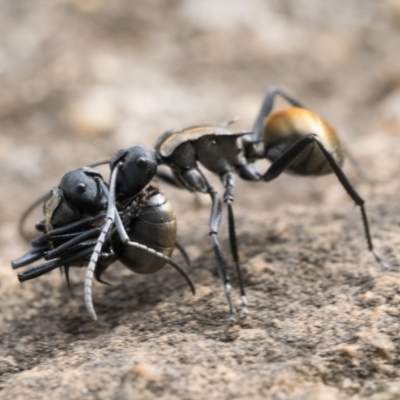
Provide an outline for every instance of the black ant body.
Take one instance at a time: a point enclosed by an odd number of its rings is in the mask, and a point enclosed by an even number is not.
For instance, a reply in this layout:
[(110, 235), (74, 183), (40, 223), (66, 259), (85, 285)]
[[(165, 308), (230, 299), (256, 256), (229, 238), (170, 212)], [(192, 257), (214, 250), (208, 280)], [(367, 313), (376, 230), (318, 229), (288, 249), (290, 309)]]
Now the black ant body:
[[(228, 207), (228, 222), (231, 251), (238, 276), (242, 302), (242, 310), (244, 317), (248, 312), (248, 305), (240, 268), (234, 216), (232, 204), (234, 199), (233, 193), (235, 172), (244, 180), (259, 182), (267, 182), (276, 178), (284, 171), (299, 175), (314, 176), (335, 173), (345, 190), (360, 208), (368, 246), (377, 261), (385, 268), (389, 267), (375, 252), (370, 234), (367, 216), (363, 200), (350, 183), (341, 168), (344, 156), (344, 151), (336, 134), (331, 126), (280, 89), (273, 87), (268, 90), (253, 128), (251, 132), (232, 133), (228, 128), (232, 121), (217, 125), (196, 126), (177, 131), (169, 131), (160, 136), (155, 146), (155, 157), (152, 161), (152, 172), (143, 180), (148, 183), (154, 174), (167, 183), (193, 191), (210, 195), (212, 203), (209, 224), (209, 230), (220, 276), (222, 280), (229, 307), (229, 317), (231, 322), (236, 321), (236, 311), (230, 296), (231, 288), (227, 265), (218, 240), (218, 231), (222, 216), (222, 206), (217, 192), (209, 183), (199, 168), (198, 163), (213, 173), (219, 176), (224, 188), (223, 200)], [(105, 222), (100, 234), (96, 233), (96, 244), (91, 243), (90, 249), (92, 253), (88, 269), (88, 276), (95, 271), (95, 276), (99, 278), (98, 273), (103, 270), (101, 257), (96, 270), (97, 254), (104, 246), (110, 251), (113, 247), (107, 243), (112, 236), (110, 227), (117, 231), (120, 243), (125, 243), (127, 239), (123, 232), (115, 204), (114, 193), (118, 201), (131, 198), (127, 195), (119, 195), (114, 189), (111, 181), (110, 197), (108, 201), (107, 222)], [(291, 107), (283, 110), (272, 112), (274, 99), (278, 94), (290, 103)], [(134, 179), (123, 173), (123, 166), (120, 172), (113, 172), (112, 177), (118, 173), (117, 188), (130, 185)], [(259, 173), (253, 164), (261, 159), (267, 159), (273, 163), (264, 174)], [(65, 260), (72, 245), (68, 241), (57, 247), (65, 251), (56, 266), (68, 264)], [(130, 217), (129, 207), (125, 206), (120, 209), (121, 215), (127, 215), (127, 222), (123, 222), (124, 231), (132, 223), (137, 222)], [(156, 170), (158, 165), (167, 165), (172, 171), (172, 176)], [(28, 259), (39, 258), (42, 250), (33, 250), (27, 254)], [(83, 245), (86, 238), (78, 235), (73, 244)], [(117, 156), (110, 162), (113, 171), (118, 171)], [(22, 233), (22, 223), (37, 202), (23, 214), (20, 225)], [(96, 201), (96, 207), (105, 202), (99, 196)], [(71, 233), (73, 224), (67, 224), (64, 228)], [(89, 303), (89, 285), (85, 284), (87, 292), (87, 306)], [(118, 253), (116, 258), (121, 259), (123, 253)], [(130, 195), (139, 193), (144, 187)], [(78, 223), (82, 223), (86, 220), (82, 218)], [(37, 272), (29, 270), (26, 274)], [(112, 262), (104, 261), (107, 266)], [(95, 217), (100, 214), (95, 210)]]
[(194, 285), (185, 270), (169, 258), (176, 244), (176, 221), (169, 202), (158, 189), (149, 184), (156, 171), (157, 163), (152, 151), (139, 146), (118, 151), (110, 162), (111, 175), (109, 188), (98, 172), (88, 166), (65, 174), (58, 188), (53, 189), (47, 196), (44, 205), (44, 220), (37, 225), (37, 229), (43, 231), (42, 235), (32, 241), (33, 249), (22, 257), (12, 262), (13, 268), (20, 268), (44, 257), (48, 262), (28, 270), (18, 275), (20, 282), (34, 278), (59, 267), (64, 267), (68, 281), (68, 269), (74, 265), (80, 266), (88, 264), (85, 282), (85, 304), (91, 316), (97, 319), (92, 302), (92, 276), (101, 281), (101, 274), (117, 259), (134, 272), (145, 274), (157, 272), (166, 264), (171, 265), (181, 273), (195, 294)]
[[(296, 100), (274, 86), (267, 93), (253, 128), (252, 132), (231, 133), (228, 129), (230, 122), (214, 126), (205, 125), (192, 127), (178, 131), (168, 131), (161, 136), (155, 145), (157, 160), (171, 168), (173, 177), (158, 172), (158, 176), (163, 180), (194, 192), (207, 193), (211, 196), (212, 204), (209, 228), (220, 276), (223, 281), (230, 311), (230, 320), (235, 322), (235, 309), (230, 298), (230, 280), (225, 261), (217, 237), (221, 216), (221, 203), (215, 190), (210, 185), (198, 167), (198, 163), (220, 177), (225, 190), (223, 198), (228, 208), (228, 220), (231, 251), (238, 275), (241, 293), (243, 315), (248, 313), (246, 296), (240, 270), (237, 243), (232, 205), (233, 201), (234, 171), (244, 180), (269, 182), (286, 170), (294, 174), (313, 176), (335, 173), (345, 190), (360, 208), (369, 250), (383, 267), (388, 268), (387, 264), (377, 255), (373, 247), (364, 201), (350, 183), (341, 168), (344, 156), (344, 151), (334, 130), (318, 116), (305, 108)], [(274, 99), (278, 94), (288, 101), (292, 107), (271, 113)], [(254, 162), (265, 158), (273, 163), (263, 175), (254, 168)]]
[(160, 178), (174, 185), (183, 187), (194, 192), (206, 193), (211, 196), (212, 204), (209, 226), (209, 231), (217, 261), (218, 271), (223, 282), (230, 312), (230, 321), (234, 323), (236, 311), (230, 297), (231, 285), (226, 263), (217, 236), (222, 214), (221, 204), (217, 192), (209, 183), (198, 167), (197, 161), (207, 169), (219, 176), (225, 189), (223, 198), (228, 207), (228, 216), (231, 250), (239, 280), (242, 303), (242, 310), (245, 316), (248, 312), (248, 304), (240, 270), (232, 204), (233, 200), (234, 170), (244, 179), (255, 180), (260, 179), (260, 175), (256, 172), (253, 165), (248, 163), (245, 157), (244, 150), (239, 139), (249, 132), (232, 133), (227, 127), (234, 121), (230, 121), (224, 124), (213, 126), (197, 126), (178, 131), (168, 131), (159, 138), (155, 146), (157, 159), (160, 164), (165, 164), (171, 168), (174, 177), (158, 173)]

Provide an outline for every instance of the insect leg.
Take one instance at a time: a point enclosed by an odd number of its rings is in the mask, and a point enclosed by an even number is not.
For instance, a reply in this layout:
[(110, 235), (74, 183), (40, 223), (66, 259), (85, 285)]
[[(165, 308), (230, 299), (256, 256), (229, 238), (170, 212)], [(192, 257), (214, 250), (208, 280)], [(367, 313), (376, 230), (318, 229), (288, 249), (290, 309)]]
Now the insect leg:
[(268, 89), (265, 97), (258, 115), (252, 129), (253, 134), (252, 137), (252, 141), (255, 142), (261, 140), (262, 136), (263, 120), (268, 116), (272, 109), (275, 96), (279, 95), (282, 97), (292, 105), (296, 107), (304, 108), (302, 104), (293, 98), (277, 87), (273, 86)]
[(130, 241), (122, 222), (118, 212), (116, 210), (115, 215), (115, 223), (116, 227), (121, 239), (122, 243), (129, 246), (141, 249), (154, 256), (163, 260), (177, 270), (185, 279), (189, 285), (193, 294), (195, 294), (195, 288), (193, 283), (186, 271), (171, 259), (163, 254), (153, 249), (139, 243)]
[(23, 282), (40, 276), (44, 274), (61, 266), (63, 265), (61, 263), (60, 265), (60, 260), (54, 260), (44, 264), (34, 267), (28, 270), (18, 274), (18, 278), (20, 282)]
[(37, 247), (44, 243), (48, 243), (51, 240), (59, 238), (57, 237), (64, 234), (76, 234), (80, 230), (86, 227), (90, 227), (97, 222), (105, 218), (105, 213), (102, 213), (94, 217), (85, 217), (80, 220), (66, 225), (58, 228), (53, 229), (46, 233), (32, 240), (32, 246)]
[[(168, 184), (174, 187), (175, 188), (181, 189), (185, 188), (185, 181), (179, 182), (179, 175), (175, 176), (169, 174), (162, 171), (157, 171), (155, 177)], [(195, 206), (197, 209), (201, 208), (201, 203), (199, 195), (199, 192), (195, 191), (194, 193), (195, 199)]]
[(175, 187), (176, 188), (182, 189), (182, 186), (178, 184), (178, 183), (174, 178), (173, 176), (167, 173), (161, 171), (157, 171), (155, 177), (168, 184)]
[(212, 202), (212, 207), (210, 219), (209, 223), (210, 235), (212, 242), (215, 255), (217, 260), (217, 264), (219, 275), (223, 282), (224, 286), (225, 294), (228, 302), (229, 310), (229, 319), (231, 323), (236, 323), (236, 311), (230, 296), (231, 290), (230, 278), (228, 274), (226, 262), (223, 256), (222, 252), (217, 236), (222, 214), (221, 205), (217, 192), (209, 185), (208, 192), (211, 196)]
[(78, 262), (82, 262), (86, 261), (93, 251), (93, 245), (91, 248), (82, 250), (78, 252), (72, 256), (65, 259), (60, 258), (60, 259), (53, 260), (46, 263), (32, 268), (17, 275), (20, 282), (32, 279), (40, 276), (52, 270), (62, 266)]
[(371, 251), (378, 263), (385, 269), (390, 269), (390, 266), (376, 253), (372, 242), (368, 220), (365, 208), (365, 203), (345, 175), (341, 168), (330, 153), (315, 134), (308, 134), (294, 144), (280, 157), (272, 164), (264, 175), (264, 181), (270, 181), (278, 177), (293, 160), (303, 151), (305, 147), (313, 143), (316, 143), (324, 155), (341, 184), (351, 198), (360, 209), (369, 251)]
[(93, 238), (97, 236), (101, 230), (101, 228), (100, 227), (96, 227), (84, 232), (83, 232), (77, 236), (60, 245), (46, 254), (45, 259), (50, 259), (55, 258), (61, 256), (64, 251), (68, 251), (69, 248), (84, 241), (85, 240)]
[(218, 122), (217, 126), (227, 128), (231, 125), (240, 120), (240, 117), (238, 116), (235, 117), (230, 119), (219, 123)]
[(182, 245), (178, 242), (177, 243), (176, 241), (175, 246), (179, 251), (185, 260), (187, 267), (188, 271), (192, 270), (191, 269), (191, 262), (189, 257), (186, 251)]
[(40, 248), (35, 248), (31, 250), (21, 257), (17, 259), (12, 261), (12, 268), (15, 269), (28, 265), (38, 260), (43, 257), (44, 253), (49, 250), (49, 246), (47, 245), (48, 246), (38, 247)]
[(88, 165), (88, 167), (92, 168), (96, 168), (95, 167), (109, 164), (110, 166), (110, 160), (105, 160), (92, 164)]
[(228, 223), (230, 244), (232, 257), (234, 261), (238, 277), (240, 288), (242, 304), (242, 308), (243, 316), (247, 316), (249, 312), (248, 307), (248, 301), (246, 295), (240, 266), (240, 262), (238, 252), (237, 238), (236, 234), (235, 223), (232, 204), (234, 199), (233, 195), (234, 177), (232, 172), (228, 172), (220, 177), (225, 188), (225, 192), (223, 197), (228, 209)]
[[(93, 277), (96, 267), (97, 261), (101, 252), (104, 242), (111, 227), (114, 222), (116, 211), (115, 203), (116, 179), (118, 171), (122, 164), (121, 163), (117, 163), (111, 175), (110, 192), (108, 198), (108, 204), (106, 217), (106, 221), (101, 231), (94, 248), (87, 269), (84, 287), (84, 295), (86, 307), (89, 313), (95, 321), (97, 319), (92, 300), (92, 283)], [(107, 187), (101, 179), (100, 182), (101, 186), (107, 197), (108, 194)]]
[(24, 230), (24, 225), (26, 220), (33, 210), (41, 204), (50, 196), (52, 192), (50, 191), (46, 193), (46, 194), (39, 198), (26, 209), (22, 215), (19, 221), (18, 228), (18, 230), (22, 238), (29, 242), (31, 236), (27, 234)]

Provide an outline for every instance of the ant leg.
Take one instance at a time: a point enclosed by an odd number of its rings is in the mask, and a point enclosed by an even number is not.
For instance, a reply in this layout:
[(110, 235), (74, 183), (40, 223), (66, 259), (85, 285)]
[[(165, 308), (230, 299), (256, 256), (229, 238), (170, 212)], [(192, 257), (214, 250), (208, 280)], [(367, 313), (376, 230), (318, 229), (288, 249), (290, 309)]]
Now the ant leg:
[(235, 167), (238, 174), (243, 180), (252, 181), (258, 181), (263, 179), (262, 175), (258, 173), (258, 172), (255, 168), (254, 163), (246, 163), (248, 164), (243, 164)]
[(11, 264), (13, 269), (17, 269), (30, 264), (38, 260), (43, 257), (44, 253), (48, 251), (50, 246), (46, 245), (48, 246), (38, 247), (40, 248), (35, 248), (31, 250), (21, 257), (15, 260), (13, 260)]
[(185, 260), (185, 262), (187, 266), (188, 271), (191, 271), (191, 262), (189, 257), (186, 251), (182, 245), (178, 242), (177, 243), (176, 241), (175, 246), (179, 251)]
[[(77, 262), (81, 263), (85, 262), (85, 263), (89, 260), (89, 256), (93, 253), (94, 243), (89, 249), (85, 249), (70, 257), (65, 260), (61, 258), (59, 262), (64, 264), (64, 272), (68, 287), (70, 289), (69, 269), (70, 269), (72, 263), (77, 263)], [(97, 266), (95, 273), (95, 279), (101, 283), (111, 286), (113, 285), (100, 279), (100, 276), (108, 267), (111, 263), (112, 264), (115, 260), (114, 254), (111, 248), (110, 253), (101, 252), (99, 257), (101, 262), (101, 267)], [(99, 272), (97, 271), (102, 270)]]
[(193, 294), (195, 294), (195, 288), (193, 283), (191, 279), (185, 270), (178, 264), (164, 254), (142, 244), (135, 242), (130, 241), (124, 226), (122, 222), (118, 212), (116, 210), (115, 215), (115, 225), (120, 236), (122, 243), (126, 245), (140, 249), (154, 256), (163, 260), (168, 264), (177, 270), (184, 278), (187, 282), (190, 287)]
[(26, 209), (22, 215), (19, 221), (18, 228), (19, 233), (24, 240), (29, 241), (31, 236), (27, 234), (24, 230), (24, 225), (26, 220), (29, 216), (33, 210), (46, 200), (51, 194), (53, 192), (49, 191), (44, 195), (39, 198)]
[(97, 281), (104, 284), (110, 286), (114, 286), (109, 283), (101, 279), (101, 276), (106, 270), (117, 258), (112, 248), (107, 253), (105, 252), (101, 253), (99, 262), (95, 271), (95, 277)]
[(94, 217), (85, 217), (80, 220), (66, 225), (59, 228), (53, 229), (42, 235), (32, 240), (32, 244), (35, 248), (54, 239), (62, 238), (62, 235), (67, 234), (72, 234), (74, 235), (78, 233), (80, 234), (79, 230), (87, 226), (89, 227), (95, 225), (93, 224), (105, 218), (105, 212), (99, 215)]
[[(57, 255), (57, 258), (62, 259), (66, 259), (64, 258), (69, 257), (72, 255), (76, 254), (76, 252), (85, 249), (92, 247), (96, 244), (96, 242), (97, 238), (93, 238), (92, 240), (86, 241), (81, 242), (73, 246), (66, 249), (61, 253)], [(51, 258), (46, 256), (45, 254), (44, 259), (46, 260), (50, 260), (55, 258)]]
[(110, 165), (110, 160), (105, 160), (92, 164), (88, 165), (88, 167), (93, 168), (97, 167), (98, 166), (106, 165), (106, 164)]
[(225, 192), (223, 197), (224, 201), (227, 205), (228, 209), (228, 219), (229, 235), (232, 258), (233, 258), (238, 277), (240, 287), (242, 306), (243, 317), (247, 316), (249, 312), (248, 308), (248, 304), (241, 272), (238, 251), (237, 239), (235, 225), (233, 210), (232, 205), (234, 199), (233, 195), (234, 177), (232, 172), (228, 172), (221, 176), (221, 180), (225, 188)]
[(368, 246), (368, 250), (372, 252), (377, 262), (385, 269), (390, 269), (390, 266), (376, 253), (372, 242), (368, 220), (365, 208), (364, 201), (351, 184), (334, 158), (321, 142), (315, 134), (309, 134), (302, 138), (293, 145), (280, 157), (272, 164), (264, 175), (264, 181), (270, 181), (278, 177), (304, 149), (304, 148), (313, 143), (317, 144), (340, 182), (347, 193), (352, 199), (356, 205), (360, 207), (363, 224)]
[(174, 178), (174, 177), (167, 173), (159, 171), (158, 170), (155, 176), (155, 177), (168, 184), (175, 187), (176, 188), (182, 189), (182, 186), (179, 185)]
[(28, 270), (18, 274), (18, 280), (21, 282), (35, 278), (40, 276), (44, 274), (61, 266), (63, 265), (61, 263), (60, 265), (60, 260), (54, 260), (44, 264), (34, 267)]
[(99, 226), (94, 228), (80, 234), (72, 239), (71, 239), (47, 253), (45, 257), (46, 259), (50, 259), (61, 256), (61, 255), (64, 251), (68, 251), (68, 249), (75, 245), (82, 243), (85, 240), (94, 238), (98, 235), (101, 230)]
[(215, 125), (219, 127), (227, 128), (231, 125), (240, 120), (240, 117), (238, 116), (235, 117), (217, 124)]
[[(180, 180), (181, 179), (179, 174), (177, 175), (171, 175), (167, 173), (159, 171), (157, 171), (155, 177), (168, 184), (178, 189), (184, 189), (185, 187), (189, 190), (192, 191), (192, 187), (188, 186), (184, 179)], [(194, 192), (195, 200), (194, 198), (195, 206), (198, 210), (199, 209), (201, 208), (201, 204), (199, 196), (197, 191)]]
[(268, 89), (260, 110), (252, 129), (253, 134), (252, 137), (252, 141), (256, 142), (261, 140), (262, 136), (263, 121), (270, 113), (272, 109), (275, 96), (279, 95), (287, 101), (293, 106), (301, 108), (305, 108), (302, 104), (293, 98), (277, 87), (273, 86)]
[(215, 255), (217, 260), (217, 264), (219, 275), (223, 282), (224, 286), (225, 294), (228, 302), (229, 310), (229, 319), (231, 323), (236, 323), (236, 312), (235, 308), (232, 303), (230, 294), (231, 290), (230, 278), (227, 271), (227, 267), (226, 262), (223, 256), (222, 252), (217, 236), (222, 214), (221, 205), (217, 192), (209, 185), (208, 192), (211, 196), (212, 202), (212, 207), (209, 225), (210, 231), (210, 235), (212, 242)]
[(66, 259), (62, 259), (62, 258), (54, 260), (48, 262), (32, 268), (17, 275), (20, 282), (23, 282), (40, 276), (52, 270), (62, 266), (70, 264), (74, 262), (85, 262), (92, 253), (93, 251), (93, 245), (91, 248), (83, 250)]
[[(93, 250), (87, 269), (84, 287), (84, 295), (86, 307), (89, 313), (95, 321), (97, 319), (92, 300), (92, 282), (97, 262), (108, 233), (115, 219), (115, 215), (117, 214), (115, 204), (116, 180), (119, 168), (121, 167), (122, 163), (117, 163), (111, 175), (110, 190), (108, 198), (108, 204), (105, 224), (102, 228), (99, 236)], [(108, 190), (105, 184), (102, 180), (99, 180), (101, 186), (107, 197), (108, 194)]]

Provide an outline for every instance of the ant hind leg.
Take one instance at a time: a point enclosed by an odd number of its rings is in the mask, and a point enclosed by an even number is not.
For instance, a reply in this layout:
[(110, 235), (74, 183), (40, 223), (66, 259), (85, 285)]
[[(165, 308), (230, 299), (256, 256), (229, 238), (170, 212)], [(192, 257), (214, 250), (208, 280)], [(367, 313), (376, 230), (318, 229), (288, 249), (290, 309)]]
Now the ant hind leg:
[(307, 146), (314, 143), (318, 146), (341, 184), (351, 198), (360, 209), (368, 247), (368, 250), (372, 252), (376, 260), (383, 268), (387, 269), (391, 268), (376, 252), (373, 246), (367, 215), (365, 208), (364, 201), (349, 181), (339, 165), (331, 154), (315, 134), (310, 134), (303, 137), (294, 144), (280, 157), (271, 165), (264, 175), (264, 181), (270, 181), (277, 178), (291, 163)]

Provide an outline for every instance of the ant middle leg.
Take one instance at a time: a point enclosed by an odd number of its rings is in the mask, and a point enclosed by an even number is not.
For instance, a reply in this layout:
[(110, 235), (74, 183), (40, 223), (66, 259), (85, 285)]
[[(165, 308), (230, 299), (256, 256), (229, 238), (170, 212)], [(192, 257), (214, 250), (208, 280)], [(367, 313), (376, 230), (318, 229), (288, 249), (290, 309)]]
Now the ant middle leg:
[(209, 225), (210, 233), (209, 232), (212, 242), (214, 251), (217, 261), (217, 266), (220, 277), (223, 281), (225, 293), (227, 300), (229, 308), (229, 320), (232, 324), (236, 322), (236, 310), (232, 302), (231, 297), (231, 287), (230, 278), (227, 269), (227, 265), (222, 253), (222, 251), (217, 237), (218, 233), (218, 229), (220, 224), (222, 215), (222, 211), (221, 204), (216, 191), (209, 185), (208, 193), (210, 194), (212, 201), (212, 207)]
[(240, 261), (238, 252), (238, 248), (234, 216), (232, 204), (234, 199), (233, 193), (234, 181), (234, 176), (232, 172), (227, 172), (220, 177), (225, 189), (225, 192), (223, 197), (224, 201), (227, 205), (228, 211), (228, 224), (230, 244), (232, 257), (235, 265), (239, 282), (242, 304), (242, 309), (243, 317), (247, 316), (249, 312), (248, 307), (248, 302), (244, 286), (240, 265)]

